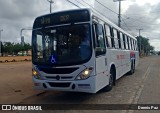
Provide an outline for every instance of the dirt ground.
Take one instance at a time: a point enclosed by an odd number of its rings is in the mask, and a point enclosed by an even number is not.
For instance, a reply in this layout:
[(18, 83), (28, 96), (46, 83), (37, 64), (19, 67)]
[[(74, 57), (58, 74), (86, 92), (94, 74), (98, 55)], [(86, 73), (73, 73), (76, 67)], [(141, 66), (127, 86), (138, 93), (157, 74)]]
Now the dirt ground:
[(32, 70), (31, 72), (32, 63), (30, 62), (10, 62), (8, 63), (0, 63), (0, 78), (1, 76), (0, 83), (0, 104), (15, 104), (21, 102), (21, 100), (22, 100), (30, 96), (40, 93), (40, 91), (35, 91), (32, 87), (33, 83), (32, 82)]
[(6, 57), (0, 57), (0, 63), (7, 62), (12, 62), (25, 61), (31, 61), (31, 56), (10, 56)]

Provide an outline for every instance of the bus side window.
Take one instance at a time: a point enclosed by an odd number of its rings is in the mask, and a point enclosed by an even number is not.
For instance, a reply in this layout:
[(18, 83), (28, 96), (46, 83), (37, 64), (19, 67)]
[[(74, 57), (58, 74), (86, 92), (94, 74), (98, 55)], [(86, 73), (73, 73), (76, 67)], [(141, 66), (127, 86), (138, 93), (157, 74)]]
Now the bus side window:
[(132, 39), (132, 50), (135, 50), (134, 41), (134, 39)]
[(136, 50), (136, 41), (134, 40), (133, 46), (134, 44), (134, 50)]
[(121, 45), (122, 47), (121, 42), (120, 33), (121, 32), (117, 31), (118, 40), (118, 44), (120, 49), (122, 48)]
[(118, 37), (117, 30), (113, 29), (114, 41), (114, 46), (115, 48), (119, 48)]
[(137, 42), (136, 40), (135, 47), (136, 45), (136, 49), (138, 52), (138, 47)]
[(111, 47), (114, 48), (115, 48), (114, 35), (113, 28), (109, 29), (111, 30)]
[(135, 47), (136, 52), (138, 50), (137, 45), (137, 41), (135, 39), (135, 45), (134, 43)]
[(136, 42), (137, 41), (133, 40), (133, 45), (135, 51), (136, 49)]
[(111, 35), (110, 26), (105, 24), (105, 33), (106, 37), (107, 47), (112, 47), (111, 39)]
[(129, 37), (131, 50), (133, 50), (132, 40), (133, 39)]
[(105, 40), (103, 35), (104, 33), (103, 26), (100, 24), (95, 24), (95, 30), (96, 38), (95, 36), (96, 45), (96, 49), (95, 47), (96, 51), (96, 56), (102, 55), (106, 53)]
[(126, 49), (129, 49), (128, 45), (127, 36), (125, 34), (125, 41)]
[(125, 39), (125, 35), (123, 33), (123, 41), (124, 49), (126, 49), (126, 44)]
[(124, 48), (123, 35), (121, 31), (119, 36), (120, 36), (121, 49), (125, 49)]
[(128, 49), (130, 50), (131, 49), (130, 44), (130, 39), (127, 35), (127, 37)]

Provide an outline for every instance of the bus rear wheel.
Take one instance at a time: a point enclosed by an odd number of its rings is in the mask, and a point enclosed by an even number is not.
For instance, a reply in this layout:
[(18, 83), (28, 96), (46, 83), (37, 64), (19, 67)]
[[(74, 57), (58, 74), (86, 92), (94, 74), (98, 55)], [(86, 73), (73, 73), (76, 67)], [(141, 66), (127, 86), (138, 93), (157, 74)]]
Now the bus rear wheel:
[(132, 75), (135, 71), (135, 66), (133, 60), (131, 64), (131, 70), (127, 73), (130, 75)]

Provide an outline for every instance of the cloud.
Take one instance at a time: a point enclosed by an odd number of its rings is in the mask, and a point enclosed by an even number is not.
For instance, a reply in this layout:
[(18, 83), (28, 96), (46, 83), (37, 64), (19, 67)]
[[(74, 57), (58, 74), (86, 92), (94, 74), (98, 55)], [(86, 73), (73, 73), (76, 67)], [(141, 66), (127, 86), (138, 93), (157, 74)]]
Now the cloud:
[[(34, 19), (38, 16), (46, 14), (50, 13), (49, 12), (49, 8), (50, 4), (45, 0), (0, 0), (0, 29), (3, 29), (2, 36), (2, 41), (7, 41), (20, 42), (20, 29), (28, 27), (32, 27)], [(126, 1), (122, 1), (122, 20), (121, 24), (123, 29), (124, 29), (130, 33), (136, 35), (138, 35), (138, 31), (135, 29), (142, 28), (143, 28), (142, 35), (147, 37), (151, 40), (155, 40), (160, 42), (159, 35), (160, 37), (160, 30), (159, 32), (160, 26), (159, 27), (160, 21), (160, 1), (158, 0), (152, 0), (152, 4), (151, 2), (136, 0), (130, 0)], [(118, 2), (113, 2), (113, 0), (93, 0), (88, 1), (84, 0), (71, 0), (69, 1), (73, 2), (81, 7), (88, 7), (92, 6), (93, 7), (99, 12), (100, 12), (116, 24), (118, 23), (118, 15), (114, 13), (118, 13)], [(69, 9), (73, 9), (78, 8), (65, 0), (53, 0), (55, 4), (52, 4), (52, 8), (53, 12), (63, 10)], [(31, 31), (25, 30), (23, 33), (26, 42), (31, 42)], [(115, 12), (113, 12), (112, 12), (101, 5), (102, 4), (109, 8)], [(99, 1), (101, 4), (100, 4), (96, 1)], [(155, 45), (158, 49), (159, 47)]]
[[(159, 48), (159, 46), (155, 45), (152, 40), (157, 40), (160, 46), (160, 37), (159, 39), (160, 34), (159, 30), (160, 28), (159, 24), (160, 22), (160, 18), (159, 11), (160, 3), (155, 5), (146, 3), (142, 6), (137, 4), (133, 4), (129, 6), (127, 10), (126, 10), (122, 16), (125, 17), (129, 17), (129, 19), (124, 20), (126, 24), (126, 26), (123, 21), (122, 24), (122, 28), (123, 28), (128, 31), (128, 32), (133, 33), (136, 35), (138, 35), (138, 31), (136, 29), (142, 28), (141, 35), (150, 39), (153, 46), (154, 45), (157, 51)], [(128, 29), (129, 27), (129, 31)]]
[[(3, 29), (2, 36), (2, 40), (3, 42), (6, 41), (20, 42), (20, 31), (22, 28), (31, 27), (32, 27), (34, 20), (37, 16), (43, 15), (49, 13), (49, 6), (50, 6), (47, 0), (0, 0), (0, 29)], [(65, 0), (57, 0), (52, 6), (52, 7), (54, 11), (63, 10), (71, 8), (76, 8), (70, 4), (65, 2)], [(31, 41), (31, 31), (23, 31), (23, 35), (25, 36), (25, 41), (30, 43)]]

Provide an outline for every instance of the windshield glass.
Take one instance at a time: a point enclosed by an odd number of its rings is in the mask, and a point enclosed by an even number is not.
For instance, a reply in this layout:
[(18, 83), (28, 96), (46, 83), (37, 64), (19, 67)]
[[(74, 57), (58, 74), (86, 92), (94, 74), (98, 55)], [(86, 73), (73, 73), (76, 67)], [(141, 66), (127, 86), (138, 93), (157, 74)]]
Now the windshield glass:
[(32, 41), (33, 49), (33, 63), (44, 65), (71, 65), (83, 63), (89, 60), (91, 56), (91, 50), (92, 52), (91, 45), (90, 28), (89, 24), (83, 24), (81, 25), (72, 25), (60, 27), (53, 27), (42, 29), (38, 29), (33, 31), (33, 37)]

